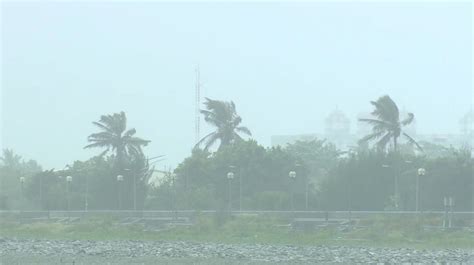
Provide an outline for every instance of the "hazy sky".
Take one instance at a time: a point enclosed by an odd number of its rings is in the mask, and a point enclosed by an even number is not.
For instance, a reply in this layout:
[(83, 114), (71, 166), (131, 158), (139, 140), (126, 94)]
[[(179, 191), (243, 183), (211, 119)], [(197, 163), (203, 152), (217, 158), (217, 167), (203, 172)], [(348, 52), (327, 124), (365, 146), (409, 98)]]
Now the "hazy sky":
[[(150, 156), (165, 154), (168, 158), (162, 165), (174, 166), (189, 154), (194, 142), (194, 68), (199, 63), (204, 84), (203, 94), (211, 98), (235, 101), (239, 113), (257, 141), (268, 146), (272, 135), (322, 132), (324, 117), (337, 107), (353, 119), (352, 128), (355, 132), (355, 117), (359, 112), (371, 110), (369, 102), (384, 94), (390, 95), (401, 107), (416, 114), (419, 133), (457, 133), (459, 119), (471, 106), (473, 98), (472, 87), (472, 11), (470, 4), (430, 3), (297, 3), (186, 3), (175, 4), (159, 3), (105, 2), (100, 4), (90, 3), (2, 3), (2, 20), (1, 146), (11, 148), (25, 157), (38, 160), (43, 166), (61, 168), (77, 159), (85, 159), (101, 150), (83, 150), (88, 135), (96, 131), (91, 122), (99, 119), (100, 115), (123, 111), (127, 113), (130, 127), (135, 127), (141, 137), (152, 140), (146, 151)], [(209, 133), (210, 128), (203, 126), (201, 134)]]

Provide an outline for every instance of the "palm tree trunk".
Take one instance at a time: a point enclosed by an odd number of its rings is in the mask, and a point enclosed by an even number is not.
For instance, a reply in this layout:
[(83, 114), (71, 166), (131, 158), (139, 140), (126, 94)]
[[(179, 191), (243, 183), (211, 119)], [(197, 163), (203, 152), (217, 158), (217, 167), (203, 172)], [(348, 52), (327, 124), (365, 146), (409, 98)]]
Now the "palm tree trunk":
[(393, 141), (394, 147), (394, 151), (396, 154), (397, 150), (397, 138), (399, 137), (394, 136)]
[(123, 169), (124, 157), (124, 151), (122, 147), (118, 147), (117, 150), (115, 164), (115, 169), (117, 174), (118, 174), (122, 173)]

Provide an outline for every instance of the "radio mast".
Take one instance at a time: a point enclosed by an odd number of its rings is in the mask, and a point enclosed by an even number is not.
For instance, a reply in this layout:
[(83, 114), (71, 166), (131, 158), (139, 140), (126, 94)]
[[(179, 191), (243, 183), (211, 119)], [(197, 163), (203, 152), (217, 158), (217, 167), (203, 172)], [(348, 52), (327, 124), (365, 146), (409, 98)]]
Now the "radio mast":
[(200, 139), (200, 104), (201, 94), (200, 96), (201, 91), (200, 70), (199, 65), (198, 65), (195, 70), (195, 79), (196, 77), (195, 84), (195, 144), (196, 142), (197, 144)]

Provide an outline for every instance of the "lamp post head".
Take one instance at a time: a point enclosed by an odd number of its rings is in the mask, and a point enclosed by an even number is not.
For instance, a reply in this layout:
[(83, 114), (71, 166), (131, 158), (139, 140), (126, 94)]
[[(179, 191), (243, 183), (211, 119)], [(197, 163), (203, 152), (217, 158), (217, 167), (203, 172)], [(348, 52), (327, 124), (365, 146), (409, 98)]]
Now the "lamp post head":
[(66, 179), (67, 182), (71, 182), (72, 180), (72, 176), (67, 176)]
[(227, 178), (230, 180), (234, 178), (234, 173), (232, 172), (228, 172), (227, 174)]
[(295, 179), (296, 177), (296, 172), (294, 171), (290, 171), (289, 174), (290, 179)]
[(424, 176), (426, 174), (426, 170), (423, 168), (419, 168), (418, 171), (418, 175), (420, 176)]
[(123, 175), (118, 175), (117, 177), (117, 181), (119, 181), (119, 182), (123, 181), (124, 178)]

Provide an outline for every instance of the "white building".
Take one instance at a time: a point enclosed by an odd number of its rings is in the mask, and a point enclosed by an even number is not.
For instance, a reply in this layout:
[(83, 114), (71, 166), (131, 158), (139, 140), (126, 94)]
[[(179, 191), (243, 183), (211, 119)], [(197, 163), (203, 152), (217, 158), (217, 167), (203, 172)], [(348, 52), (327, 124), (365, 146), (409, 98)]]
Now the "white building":
[[(326, 139), (336, 145), (339, 150), (346, 150), (358, 145), (358, 140), (371, 133), (372, 129), (371, 125), (365, 122), (358, 121), (362, 118), (374, 118), (370, 113), (362, 112), (357, 115), (356, 125), (356, 132), (352, 134), (350, 126), (351, 120), (341, 111), (337, 109), (330, 113), (325, 120), (325, 128), (324, 133), (305, 134), (297, 135), (276, 135), (271, 137), (271, 142), (272, 146), (282, 146), (299, 141), (307, 141), (316, 139)], [(473, 112), (470, 111), (460, 119), (460, 134), (417, 134), (416, 125), (416, 119), (403, 130), (419, 142), (424, 141), (429, 142), (447, 147), (454, 147), (458, 148), (470, 144), (472, 147), (474, 133), (473, 128)], [(409, 116), (407, 111), (400, 111), (400, 118), (402, 120)], [(400, 142), (404, 143), (403, 136)]]

